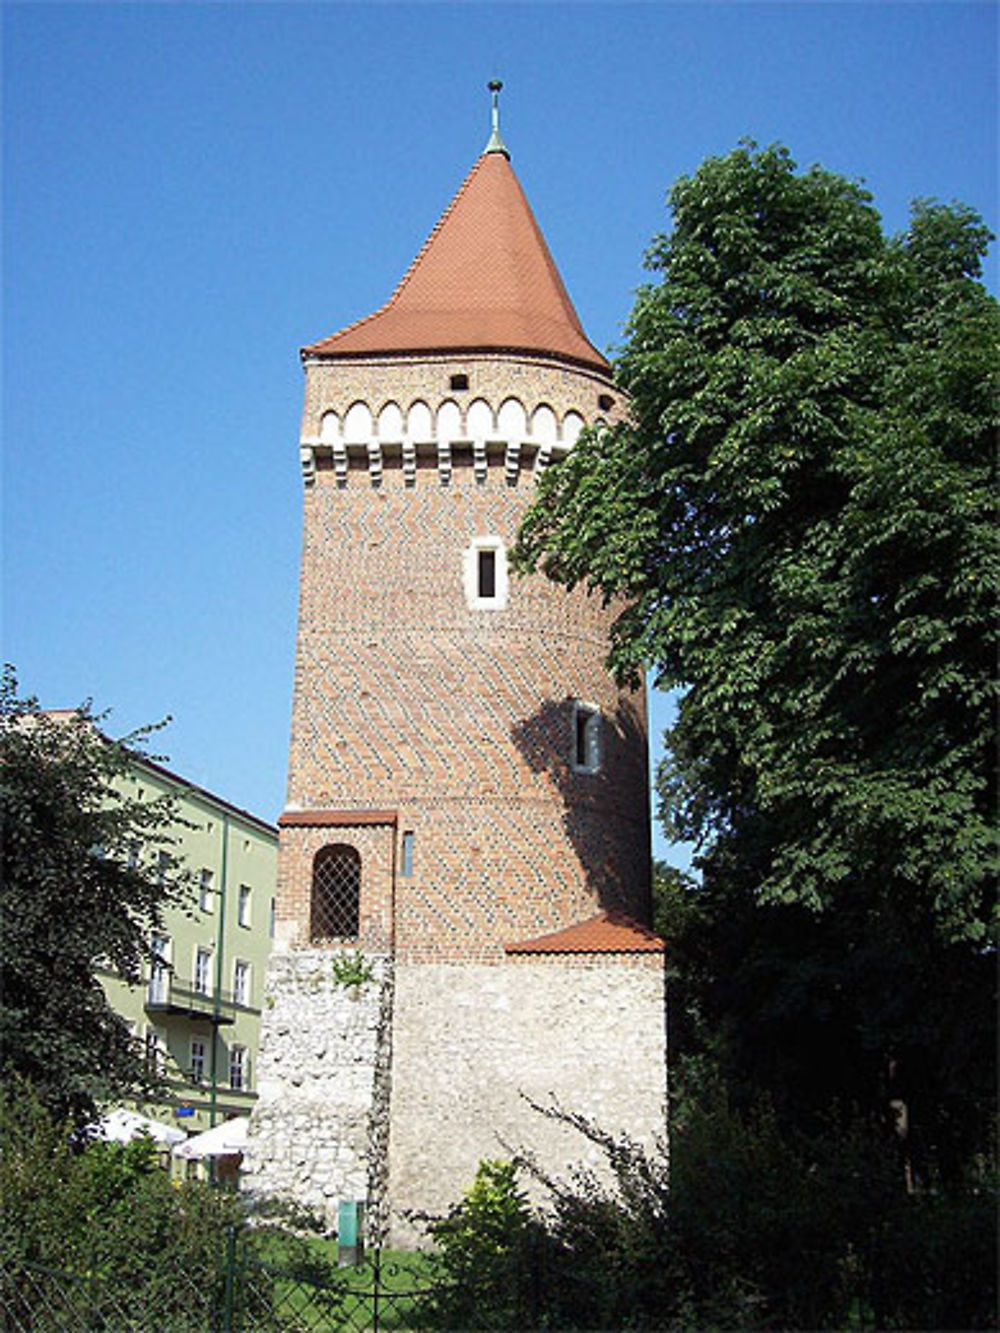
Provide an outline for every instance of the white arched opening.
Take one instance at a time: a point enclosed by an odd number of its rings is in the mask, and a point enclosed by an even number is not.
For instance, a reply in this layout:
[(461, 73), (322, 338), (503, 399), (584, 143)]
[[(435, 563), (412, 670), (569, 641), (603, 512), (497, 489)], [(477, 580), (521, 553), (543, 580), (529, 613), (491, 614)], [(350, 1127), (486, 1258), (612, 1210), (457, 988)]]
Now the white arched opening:
[(526, 414), (523, 406), (517, 399), (509, 398), (502, 403), (498, 415), (498, 428), (500, 436), (507, 440), (522, 440), (526, 434)]
[(538, 442), (554, 443), (557, 438), (557, 422), (553, 410), (548, 405), (539, 405), (535, 410), (532, 417), (531, 430), (532, 437)]
[(582, 416), (574, 411), (569, 411), (563, 419), (562, 432), (563, 443), (569, 446), (574, 445), (585, 424)]
[(347, 443), (367, 443), (372, 434), (372, 418), (371, 411), (365, 403), (356, 402), (349, 409), (345, 416), (343, 431), (344, 438)]
[(385, 405), (380, 412), (378, 420), (378, 433), (381, 441), (397, 441), (401, 439), (403, 434), (403, 423), (402, 412), (396, 403), (392, 402)]
[(330, 444), (339, 441), (341, 437), (339, 415), (334, 411), (329, 411), (323, 414), (320, 423), (320, 438), (322, 442)]
[(407, 434), (413, 441), (430, 441), (433, 437), (433, 424), (430, 409), (424, 401), (417, 401), (410, 406), (407, 419)]

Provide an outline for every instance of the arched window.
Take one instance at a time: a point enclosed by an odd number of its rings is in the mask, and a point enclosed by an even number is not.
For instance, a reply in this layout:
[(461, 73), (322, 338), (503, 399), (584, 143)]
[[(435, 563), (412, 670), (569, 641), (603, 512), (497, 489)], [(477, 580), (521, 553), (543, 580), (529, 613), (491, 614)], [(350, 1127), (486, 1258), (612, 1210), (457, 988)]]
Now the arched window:
[(356, 938), (358, 934), (361, 873), (361, 860), (356, 848), (343, 844), (333, 844), (321, 848), (314, 858), (311, 896), (310, 937), (313, 942), (331, 939)]

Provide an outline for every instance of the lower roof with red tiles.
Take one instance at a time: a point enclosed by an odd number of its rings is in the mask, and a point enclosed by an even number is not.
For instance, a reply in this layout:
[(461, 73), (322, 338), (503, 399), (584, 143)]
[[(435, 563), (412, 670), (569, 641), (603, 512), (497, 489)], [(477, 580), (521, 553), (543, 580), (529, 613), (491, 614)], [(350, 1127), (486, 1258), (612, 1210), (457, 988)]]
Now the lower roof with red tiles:
[(664, 940), (649, 929), (623, 914), (604, 912), (583, 922), (531, 940), (506, 944), (505, 951), (509, 954), (588, 954), (613, 953), (664, 953), (666, 946)]

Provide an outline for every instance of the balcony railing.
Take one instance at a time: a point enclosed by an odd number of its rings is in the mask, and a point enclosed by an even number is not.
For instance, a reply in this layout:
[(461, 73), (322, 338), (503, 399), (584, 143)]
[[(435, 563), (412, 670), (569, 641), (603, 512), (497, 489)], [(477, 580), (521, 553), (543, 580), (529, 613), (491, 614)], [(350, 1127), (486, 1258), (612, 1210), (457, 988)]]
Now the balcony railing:
[(202, 988), (186, 979), (165, 971), (154, 972), (147, 986), (145, 1005), (146, 1012), (153, 1014), (184, 1016), (221, 1025), (233, 1025), (238, 1006), (230, 992)]

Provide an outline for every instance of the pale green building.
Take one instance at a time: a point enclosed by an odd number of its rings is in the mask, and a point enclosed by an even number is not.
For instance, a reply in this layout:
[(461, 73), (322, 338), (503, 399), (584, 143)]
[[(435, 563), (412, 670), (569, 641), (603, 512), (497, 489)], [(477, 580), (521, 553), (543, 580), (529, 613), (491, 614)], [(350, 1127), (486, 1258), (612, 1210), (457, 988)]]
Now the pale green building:
[(176, 796), (180, 818), (175, 828), (173, 853), (182, 859), (195, 881), (190, 905), (169, 909), (162, 930), (151, 942), (162, 963), (149, 966), (142, 985), (132, 987), (112, 972), (99, 974), (110, 1003), (127, 1019), (148, 1057), (166, 1075), (167, 1095), (164, 1104), (143, 1107), (147, 1114), (194, 1134), (236, 1115), (249, 1115), (256, 1100), (256, 1065), (266, 969), (274, 928), (278, 829), (151, 761), (138, 759), (127, 783), (129, 797), (147, 801), (168, 792)]

